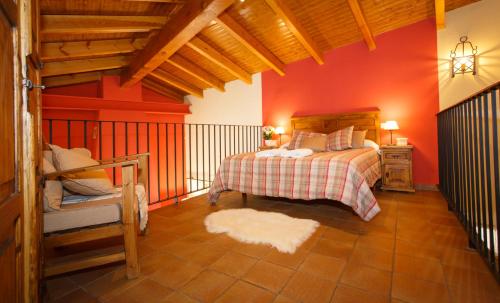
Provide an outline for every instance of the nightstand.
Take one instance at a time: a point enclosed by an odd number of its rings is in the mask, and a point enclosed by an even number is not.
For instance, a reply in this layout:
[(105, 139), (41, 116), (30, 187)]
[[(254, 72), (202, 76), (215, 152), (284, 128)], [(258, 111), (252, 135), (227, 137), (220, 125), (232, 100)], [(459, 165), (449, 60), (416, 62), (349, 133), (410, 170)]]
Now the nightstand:
[(405, 146), (389, 146), (388, 145), (380, 147), (381, 153), (382, 183), (381, 189), (410, 192), (415, 192), (412, 173), (412, 154), (413, 146), (409, 145)]

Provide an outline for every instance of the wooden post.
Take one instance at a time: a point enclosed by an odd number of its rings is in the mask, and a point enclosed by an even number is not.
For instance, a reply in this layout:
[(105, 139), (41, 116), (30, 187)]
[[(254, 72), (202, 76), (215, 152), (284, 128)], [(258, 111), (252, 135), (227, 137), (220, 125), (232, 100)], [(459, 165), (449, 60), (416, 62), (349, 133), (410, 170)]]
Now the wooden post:
[(122, 220), (124, 232), (124, 241), (127, 271), (127, 276), (130, 280), (139, 276), (139, 269), (137, 247), (137, 236), (136, 223), (137, 217), (134, 208), (134, 203), (136, 203), (136, 197), (134, 185), (134, 169), (133, 165), (122, 166)]

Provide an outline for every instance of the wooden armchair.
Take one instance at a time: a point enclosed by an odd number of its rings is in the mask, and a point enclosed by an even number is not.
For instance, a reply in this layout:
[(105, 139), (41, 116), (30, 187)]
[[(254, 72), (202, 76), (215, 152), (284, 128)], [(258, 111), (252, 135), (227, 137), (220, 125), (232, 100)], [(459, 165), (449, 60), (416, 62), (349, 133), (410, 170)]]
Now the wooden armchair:
[(137, 181), (143, 185), (147, 193), (148, 183), (148, 172), (147, 161), (149, 154), (145, 153), (101, 161), (98, 165), (51, 173), (44, 176), (45, 180), (55, 179), (67, 174), (108, 168), (121, 167), (122, 177), (122, 195), (118, 197), (89, 202), (79, 203), (80, 204), (88, 204), (84, 207), (71, 207), (65, 210), (63, 206), (60, 211), (45, 212), (43, 217), (44, 223), (44, 238), (43, 242), (45, 248), (59, 248), (107, 238), (122, 236), (124, 245), (114, 249), (109, 248), (72, 254), (68, 256), (57, 257), (44, 260), (44, 276), (47, 277), (124, 260), (126, 261), (127, 278), (132, 279), (139, 275), (139, 269), (137, 249), (138, 219), (138, 209), (134, 177), (134, 167), (137, 166)]

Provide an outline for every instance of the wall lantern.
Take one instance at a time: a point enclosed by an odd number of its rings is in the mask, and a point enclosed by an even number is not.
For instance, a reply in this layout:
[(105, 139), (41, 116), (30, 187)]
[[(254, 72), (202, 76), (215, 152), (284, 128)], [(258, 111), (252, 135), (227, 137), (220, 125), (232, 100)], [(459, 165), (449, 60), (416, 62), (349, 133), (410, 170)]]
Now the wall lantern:
[[(452, 78), (457, 74), (462, 74), (469, 73), (471, 72), (474, 76), (476, 73), (476, 62), (477, 46), (474, 47), (470, 41), (469, 41), (467, 36), (460, 37), (460, 42), (456, 45), (455, 49), (451, 51), (450, 56), (452, 59)], [(461, 54), (459, 53), (457, 55), (457, 49), (460, 53), (460, 47), (461, 49)]]

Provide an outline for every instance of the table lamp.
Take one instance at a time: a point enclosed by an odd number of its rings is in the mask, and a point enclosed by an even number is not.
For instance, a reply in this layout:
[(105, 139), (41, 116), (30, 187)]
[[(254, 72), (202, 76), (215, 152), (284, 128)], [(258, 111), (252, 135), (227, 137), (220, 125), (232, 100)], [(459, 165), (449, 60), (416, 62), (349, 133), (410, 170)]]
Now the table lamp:
[(275, 133), (279, 135), (279, 145), (281, 145), (281, 138), (282, 136), (285, 132), (284, 127), (280, 126), (279, 126), (275, 128)]
[(381, 124), (381, 127), (382, 129), (390, 131), (390, 139), (391, 137), (390, 145), (393, 145), (392, 140), (392, 134), (393, 130), (399, 130), (399, 127), (397, 121), (391, 120), (389, 121), (387, 121)]

